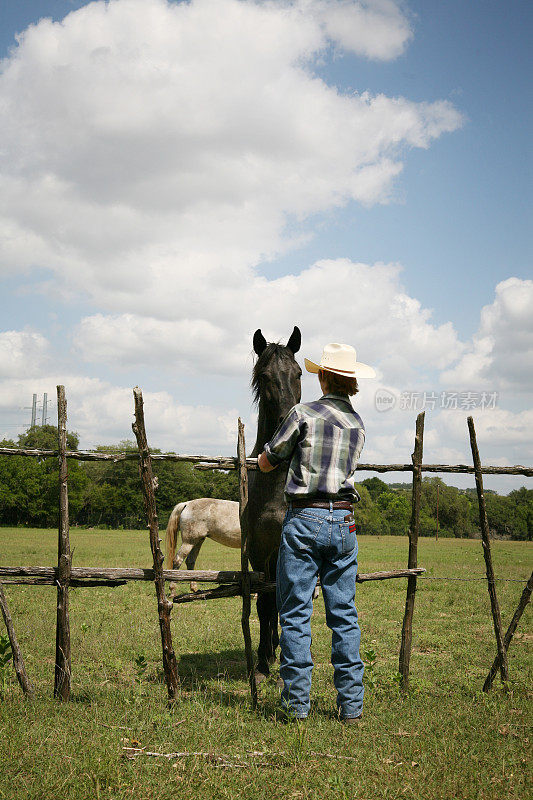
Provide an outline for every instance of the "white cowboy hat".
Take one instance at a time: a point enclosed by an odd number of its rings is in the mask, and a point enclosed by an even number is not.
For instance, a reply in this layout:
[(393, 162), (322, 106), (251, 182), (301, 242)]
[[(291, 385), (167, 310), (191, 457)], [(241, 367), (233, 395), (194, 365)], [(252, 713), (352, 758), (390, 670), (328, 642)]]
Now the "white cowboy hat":
[(330, 343), (325, 346), (323, 352), (320, 364), (315, 363), (306, 358), (304, 360), (306, 369), (311, 373), (318, 373), (320, 369), (326, 370), (330, 372), (348, 377), (353, 377), (372, 378), (376, 377), (375, 369), (368, 365), (357, 361), (356, 356), (356, 350), (349, 345), (336, 343)]

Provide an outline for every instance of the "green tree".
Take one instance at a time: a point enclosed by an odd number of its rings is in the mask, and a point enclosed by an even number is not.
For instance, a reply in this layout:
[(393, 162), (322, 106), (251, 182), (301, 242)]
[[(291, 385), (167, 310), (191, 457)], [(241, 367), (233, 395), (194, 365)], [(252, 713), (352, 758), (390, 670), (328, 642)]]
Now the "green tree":
[(390, 533), (388, 522), (372, 499), (371, 495), (364, 482), (356, 487), (361, 499), (359, 502), (355, 504), (354, 511), (357, 529), (358, 533), (368, 535), (385, 535)]
[[(492, 535), (497, 537), (527, 540), (531, 535), (531, 517), (533, 513), (533, 502), (530, 497), (528, 501), (524, 494), (518, 494), (512, 493), (508, 496), (501, 496), (497, 494), (488, 494), (485, 498), (489, 528)], [(529, 531), (528, 528), (528, 516), (529, 518)]]
[(365, 486), (372, 500), (372, 501), (376, 501), (380, 494), (389, 490), (389, 485), (377, 477), (373, 477), (362, 481), (361, 485)]
[[(46, 450), (58, 450), (58, 430), (56, 426), (48, 425), (30, 427), (25, 433), (19, 435), (17, 446), (22, 448)], [(79, 437), (77, 433), (67, 431), (67, 449), (75, 452), (78, 448), (79, 442)]]
[(397, 535), (405, 535), (408, 531), (411, 513), (411, 505), (409, 500), (405, 493), (400, 491), (387, 491), (382, 493), (378, 496), (376, 504), (388, 526), (390, 533)]
[(520, 489), (512, 491), (508, 496), (511, 501), (515, 504), (517, 511), (517, 515), (519, 518), (519, 524), (514, 532), (516, 538), (531, 541), (533, 540), (533, 490), (527, 488), (523, 486)]
[[(77, 519), (80, 524), (91, 526), (110, 526), (118, 528), (137, 528), (146, 526), (138, 464), (136, 459), (116, 462), (110, 461), (97, 461), (83, 462), (82, 467), (87, 479), (82, 506)], [(97, 452), (105, 453), (118, 451), (137, 454), (137, 447), (131, 442), (126, 440), (114, 445), (101, 445), (96, 448)]]
[[(59, 470), (57, 457), (42, 458), (17, 456), (0, 456), (0, 521), (4, 524), (25, 524), (44, 527), (50, 527), (58, 524), (58, 502)], [(45, 425), (40, 427), (35, 426), (19, 436), (16, 445), (13, 441), (3, 442), (1, 446), (17, 446), (23, 448), (47, 450), (58, 450), (58, 435), (56, 426)], [(69, 509), (71, 520), (75, 520), (79, 511), (86, 482), (85, 475), (78, 462), (69, 461)], [(67, 448), (73, 450), (78, 450), (78, 434), (68, 432), (67, 437)]]
[(468, 496), (456, 487), (449, 486), (439, 477), (424, 478), (422, 483), (421, 514), (424, 518), (424, 522), (421, 528), (421, 535), (434, 535), (436, 531), (437, 493), (438, 488), (439, 533), (443, 536), (453, 536), (457, 538), (471, 537), (479, 530), (472, 519), (471, 508), (471, 502)]
[[(83, 467), (88, 479), (84, 501), (78, 517), (80, 524), (95, 526), (103, 525), (115, 527), (144, 527), (146, 523), (137, 458), (120, 462), (104, 461), (84, 462)], [(164, 527), (173, 508), (177, 503), (201, 497), (238, 500), (237, 472), (225, 473), (219, 471), (211, 472), (195, 470), (192, 464), (182, 462), (154, 461), (153, 467), (158, 483), (156, 495), (160, 525)], [(124, 440), (115, 445), (97, 446), (98, 452), (125, 452), (137, 454), (137, 447), (132, 441)], [(153, 450), (154, 454), (160, 451)]]

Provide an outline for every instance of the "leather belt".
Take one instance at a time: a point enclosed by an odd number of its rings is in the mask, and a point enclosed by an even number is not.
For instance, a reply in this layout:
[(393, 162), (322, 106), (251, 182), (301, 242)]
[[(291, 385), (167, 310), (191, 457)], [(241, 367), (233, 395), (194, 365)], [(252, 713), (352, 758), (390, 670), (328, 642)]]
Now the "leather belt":
[[(291, 503), (294, 508), (305, 508), (309, 507), (314, 508), (323, 508), (330, 509), (330, 502), (321, 500), (292, 500)], [(344, 501), (333, 501), (333, 509), (339, 509), (352, 510), (353, 504), (349, 501), (342, 500)]]

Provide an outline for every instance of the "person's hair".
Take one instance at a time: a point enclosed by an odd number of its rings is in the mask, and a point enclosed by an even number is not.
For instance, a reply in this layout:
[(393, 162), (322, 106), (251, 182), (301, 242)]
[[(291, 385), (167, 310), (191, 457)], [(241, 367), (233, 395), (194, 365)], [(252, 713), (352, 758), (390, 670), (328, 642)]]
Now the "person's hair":
[(354, 377), (343, 376), (326, 370), (320, 369), (319, 372), (319, 376), (326, 385), (327, 393), (341, 393), (353, 396), (359, 391), (357, 379)]

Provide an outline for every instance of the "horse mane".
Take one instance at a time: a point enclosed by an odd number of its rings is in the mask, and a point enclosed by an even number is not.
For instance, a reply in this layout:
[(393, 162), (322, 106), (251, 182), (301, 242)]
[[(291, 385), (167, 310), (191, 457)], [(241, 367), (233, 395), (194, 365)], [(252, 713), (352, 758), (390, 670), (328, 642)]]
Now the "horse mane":
[(258, 358), (253, 368), (251, 382), (253, 401), (254, 405), (258, 405), (260, 398), (260, 379), (264, 372), (267, 366), (273, 358), (280, 362), (287, 362), (293, 360), (294, 356), (287, 346), (277, 343), (269, 343)]

